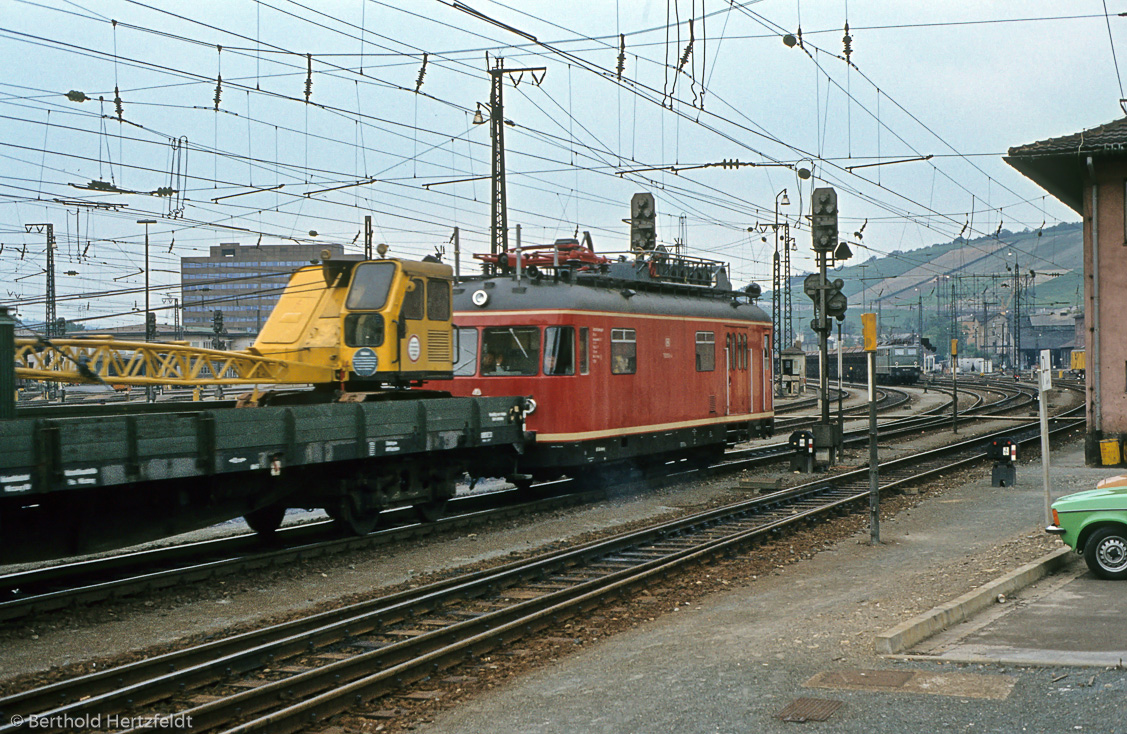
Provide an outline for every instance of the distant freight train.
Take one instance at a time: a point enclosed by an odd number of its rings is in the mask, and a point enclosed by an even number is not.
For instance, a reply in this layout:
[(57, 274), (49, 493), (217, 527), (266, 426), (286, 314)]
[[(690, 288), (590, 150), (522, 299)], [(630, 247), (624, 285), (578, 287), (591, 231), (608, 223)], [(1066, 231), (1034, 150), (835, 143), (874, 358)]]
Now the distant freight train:
[[(875, 375), (877, 384), (896, 385), (910, 385), (918, 382), (922, 372), (918, 357), (919, 351), (915, 345), (894, 344), (877, 346)], [(862, 347), (844, 347), (842, 352), (843, 381), (865, 383), (868, 379), (867, 354)], [(816, 380), (819, 376), (819, 352), (806, 352), (807, 380)], [(837, 349), (830, 349), (828, 373), (830, 379), (837, 380)]]

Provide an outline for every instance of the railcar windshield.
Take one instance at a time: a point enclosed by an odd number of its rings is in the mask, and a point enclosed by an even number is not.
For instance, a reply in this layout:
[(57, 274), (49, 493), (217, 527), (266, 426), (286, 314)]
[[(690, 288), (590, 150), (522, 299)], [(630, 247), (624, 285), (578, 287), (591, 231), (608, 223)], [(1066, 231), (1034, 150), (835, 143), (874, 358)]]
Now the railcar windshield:
[(348, 296), (346, 302), (347, 310), (378, 310), (383, 308), (386, 303), (396, 268), (395, 264), (391, 262), (360, 263), (354, 270)]
[(540, 350), (540, 329), (534, 326), (485, 327), (482, 332), (481, 375), (537, 375)]
[(454, 372), (454, 376), (470, 376), (474, 374), (477, 366), (478, 350), (478, 333), (476, 328), (470, 327), (459, 327), (458, 332), (458, 355)]

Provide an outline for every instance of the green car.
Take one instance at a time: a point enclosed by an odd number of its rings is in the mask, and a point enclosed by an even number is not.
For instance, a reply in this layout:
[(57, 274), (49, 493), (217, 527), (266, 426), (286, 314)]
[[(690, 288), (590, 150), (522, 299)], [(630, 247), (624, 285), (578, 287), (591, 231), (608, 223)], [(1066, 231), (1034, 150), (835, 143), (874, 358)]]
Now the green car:
[(1127, 579), (1127, 475), (1109, 478), (1099, 482), (1096, 489), (1064, 496), (1052, 504), (1053, 524), (1046, 528), (1047, 532), (1061, 536), (1063, 542), (1083, 554), (1087, 565), (1094, 575), (1106, 579)]

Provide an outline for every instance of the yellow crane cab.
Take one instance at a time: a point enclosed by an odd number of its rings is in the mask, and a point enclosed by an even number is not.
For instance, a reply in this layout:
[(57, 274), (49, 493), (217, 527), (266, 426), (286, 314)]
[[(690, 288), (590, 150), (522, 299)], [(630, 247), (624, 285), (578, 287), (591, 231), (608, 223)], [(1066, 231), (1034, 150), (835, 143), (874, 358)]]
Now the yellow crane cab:
[(330, 369), (336, 382), (348, 390), (373, 390), (381, 385), (416, 386), (427, 380), (451, 380), (453, 371), (453, 336), (451, 298), (452, 268), (429, 256), (420, 262), (388, 258), (373, 260), (340, 258), (330, 259), (325, 251), (321, 263), (300, 268), (293, 275), (249, 352), (289, 363), (288, 382), (323, 382), (323, 375)]

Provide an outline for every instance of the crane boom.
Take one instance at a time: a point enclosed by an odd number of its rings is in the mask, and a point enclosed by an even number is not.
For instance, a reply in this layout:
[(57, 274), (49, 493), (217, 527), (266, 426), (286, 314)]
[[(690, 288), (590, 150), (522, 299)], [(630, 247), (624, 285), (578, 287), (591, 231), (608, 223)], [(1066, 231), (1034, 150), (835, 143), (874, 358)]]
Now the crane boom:
[(332, 382), (333, 369), (293, 364), (284, 360), (265, 357), (248, 352), (234, 352), (193, 347), (183, 343), (154, 343), (116, 340), (108, 335), (87, 338), (55, 339), (16, 339), (16, 378), (54, 381), (134, 385), (178, 385), (182, 386), (256, 384), (277, 384), (303, 382)]

